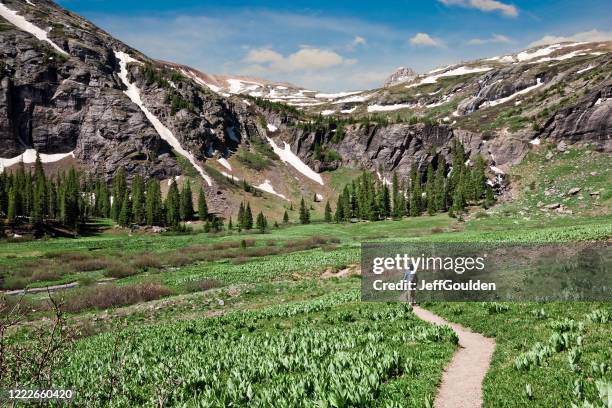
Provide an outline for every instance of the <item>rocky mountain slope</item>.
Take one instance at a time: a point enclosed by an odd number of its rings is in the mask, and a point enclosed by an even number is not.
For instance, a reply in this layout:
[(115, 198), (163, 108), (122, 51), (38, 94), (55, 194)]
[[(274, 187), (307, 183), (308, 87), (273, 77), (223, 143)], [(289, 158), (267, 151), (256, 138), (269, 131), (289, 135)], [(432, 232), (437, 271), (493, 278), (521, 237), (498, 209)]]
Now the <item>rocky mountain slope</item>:
[[(230, 214), (242, 199), (260, 200), (254, 205), (271, 212), (305, 195), (321, 202), (336, 195), (339, 181), (362, 168), (379, 172), (380, 179), (390, 179), (393, 172), (405, 177), (414, 161), (423, 173), (429, 162), (450, 156), (453, 138), (461, 139), (470, 155), (482, 154), (489, 162), (491, 179), (499, 179), (508, 168), (541, 143), (589, 143), (602, 152), (612, 152), (612, 43), (565, 43), (539, 47), (518, 53), (448, 66), (419, 75), (406, 68), (393, 74), (383, 87), (371, 90), (325, 94), (291, 85), (238, 76), (210, 75), (180, 64), (154, 60), (122, 43), (82, 18), (46, 0), (29, 1), (5, 0), (0, 5), (0, 170), (14, 167), (19, 161), (32, 162), (37, 151), (47, 163), (75, 163), (109, 180), (120, 166), (133, 173), (165, 180), (175, 176), (186, 176), (201, 180), (216, 211)], [(246, 182), (261, 194), (239, 184)]]

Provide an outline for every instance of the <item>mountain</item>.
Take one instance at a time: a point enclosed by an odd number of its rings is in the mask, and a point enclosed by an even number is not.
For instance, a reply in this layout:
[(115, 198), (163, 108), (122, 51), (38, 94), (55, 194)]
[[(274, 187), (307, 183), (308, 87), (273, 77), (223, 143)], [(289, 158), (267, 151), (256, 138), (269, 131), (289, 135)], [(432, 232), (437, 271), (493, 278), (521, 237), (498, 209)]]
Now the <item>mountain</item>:
[(121, 166), (132, 176), (136, 173), (161, 180), (163, 187), (173, 177), (200, 178), (214, 212), (231, 215), (242, 200), (252, 200), (254, 208), (272, 212), (281, 211), (288, 201), (298, 202), (301, 197), (314, 197), (315, 206), (338, 195), (337, 184), (365, 169), (379, 172), (380, 179), (390, 179), (393, 172), (405, 177), (415, 161), (423, 174), (428, 163), (444, 156), (449, 162), (453, 140), (461, 139), (469, 155), (483, 154), (489, 164), (491, 180), (501, 183), (503, 172), (541, 142), (591, 143), (597, 150), (610, 152), (612, 127), (612, 42), (554, 44), (505, 55), (443, 67), (418, 75), (406, 67), (393, 73), (382, 88), (326, 94), (290, 84), (240, 76), (206, 74), (185, 65), (151, 59), (83, 19), (47, 0), (29, 1), (8, 0), (0, 4), (0, 170), (10, 169), (21, 161), (32, 163), (37, 151), (49, 167), (81, 166), (93, 175), (109, 180)]
[(383, 83), (383, 87), (387, 87), (410, 81), (414, 79), (418, 75), (413, 69), (406, 67), (400, 67), (390, 75)]

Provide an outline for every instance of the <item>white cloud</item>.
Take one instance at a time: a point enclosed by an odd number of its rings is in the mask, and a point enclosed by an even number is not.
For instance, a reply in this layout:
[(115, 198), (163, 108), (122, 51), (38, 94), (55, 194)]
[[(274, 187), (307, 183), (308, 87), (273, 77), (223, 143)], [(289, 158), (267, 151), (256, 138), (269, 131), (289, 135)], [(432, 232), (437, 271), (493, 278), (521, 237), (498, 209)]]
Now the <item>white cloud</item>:
[(433, 38), (426, 33), (418, 33), (411, 38), (410, 39), (410, 44), (417, 46), (430, 46), (439, 47), (443, 46), (443, 42), (441, 40)]
[(498, 34), (494, 34), (489, 38), (482, 39), (480, 38), (474, 38), (468, 41), (467, 44), (470, 45), (480, 45), (496, 43), (496, 44), (507, 43), (511, 43), (512, 41), (510, 38), (504, 35)]
[(341, 65), (348, 65), (353, 64), (355, 60), (345, 58), (333, 51), (311, 47), (304, 47), (296, 52), (285, 56), (269, 48), (252, 49), (247, 54), (244, 60), (250, 63), (257, 64), (254, 68), (261, 71), (278, 72), (313, 71), (322, 70)]
[(518, 16), (519, 12), (518, 8), (512, 4), (508, 4), (495, 0), (438, 0), (442, 3), (448, 6), (459, 6), (469, 8), (474, 8), (480, 10), (484, 12), (491, 12), (498, 11), (505, 15), (510, 17), (514, 17)]
[(366, 45), (366, 43), (367, 43), (365, 38), (361, 36), (355, 36), (351, 44), (353, 46), (362, 45)]
[(612, 41), (612, 32), (608, 31), (600, 31), (596, 29), (591, 30), (583, 32), (579, 32), (572, 35), (566, 36), (559, 36), (547, 35), (536, 41), (532, 42), (529, 46), (532, 47), (556, 43), (567, 42), (591, 42), (608, 41)]

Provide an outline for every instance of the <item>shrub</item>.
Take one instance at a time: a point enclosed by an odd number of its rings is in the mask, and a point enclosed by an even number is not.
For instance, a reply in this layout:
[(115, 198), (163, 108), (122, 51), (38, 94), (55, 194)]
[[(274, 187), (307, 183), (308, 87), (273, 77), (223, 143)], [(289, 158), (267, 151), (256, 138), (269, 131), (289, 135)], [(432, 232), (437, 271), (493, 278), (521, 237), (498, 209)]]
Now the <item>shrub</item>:
[(176, 253), (169, 255), (166, 261), (168, 265), (177, 267), (178, 266), (184, 266), (192, 263), (193, 262), (192, 258), (186, 255), (179, 253)]
[(186, 282), (184, 287), (186, 292), (192, 293), (193, 292), (197, 292), (209, 290), (214, 288), (222, 286), (221, 282), (213, 279), (204, 278), (204, 279), (195, 280), (191, 280)]
[(156, 283), (145, 283), (125, 286), (116, 286), (110, 284), (73, 290), (66, 299), (61, 309), (70, 312), (77, 312), (88, 309), (104, 309), (154, 300), (167, 296), (173, 293), (169, 288)]
[(141, 254), (137, 256), (131, 261), (133, 266), (138, 269), (147, 270), (151, 268), (159, 269), (161, 266), (161, 262), (155, 255), (147, 254)]
[(70, 266), (76, 271), (84, 272), (91, 271), (100, 270), (105, 268), (109, 265), (109, 261), (104, 258), (86, 258), (84, 259), (74, 260), (70, 262)]
[(104, 276), (118, 279), (127, 277), (133, 275), (137, 273), (137, 269), (133, 266), (128, 264), (122, 263), (113, 263), (107, 266), (105, 273), (104, 271)]

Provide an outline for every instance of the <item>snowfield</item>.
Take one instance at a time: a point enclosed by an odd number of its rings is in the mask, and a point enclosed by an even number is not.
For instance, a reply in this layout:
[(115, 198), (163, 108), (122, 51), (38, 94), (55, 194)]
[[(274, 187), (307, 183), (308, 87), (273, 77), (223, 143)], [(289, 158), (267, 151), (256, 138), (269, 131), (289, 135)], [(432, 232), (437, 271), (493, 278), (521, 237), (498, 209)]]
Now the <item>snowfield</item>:
[[(36, 149), (27, 149), (24, 153), (15, 157), (11, 158), (0, 158), (0, 173), (3, 173), (4, 168), (9, 167), (18, 163), (22, 162), (25, 164), (30, 164), (36, 161)], [(39, 155), (42, 163), (49, 163), (56, 162), (63, 159), (67, 157), (74, 157), (74, 150), (67, 153), (49, 154), (40, 153)]]
[(284, 142), (284, 149), (281, 149), (270, 137), (266, 137), (268, 141), (272, 147), (274, 152), (279, 156), (282, 161), (289, 164), (293, 167), (299, 172), (306, 177), (322, 185), (324, 185), (321, 175), (317, 173), (309, 167), (296, 155), (292, 152), (288, 143)]
[(141, 63), (129, 55), (121, 51), (115, 51), (115, 55), (119, 62), (120, 68), (119, 77), (127, 89), (124, 93), (129, 97), (132, 102), (139, 106), (145, 115), (149, 120), (162, 139), (169, 143), (177, 152), (187, 158), (191, 164), (195, 167), (209, 186), (212, 186), (212, 179), (206, 174), (201, 166), (197, 162), (192, 154), (184, 149), (178, 140), (168, 128), (162, 124), (160, 120), (144, 106), (140, 96), (140, 92), (138, 88), (135, 84), (129, 82), (128, 75), (127, 64), (131, 62)]
[(230, 164), (227, 160), (228, 159), (223, 158), (219, 158), (218, 160), (219, 164), (220, 164), (224, 167), (230, 171), (232, 171), (232, 168)]
[(451, 70), (443, 72), (440, 74), (433, 75), (429, 75), (424, 77), (421, 76), (419, 81), (409, 85), (406, 85), (406, 88), (410, 88), (419, 86), (425, 84), (429, 84), (436, 83), (438, 78), (454, 76), (458, 76), (489, 71), (494, 68), (488, 67), (476, 67), (472, 68), (464, 66), (460, 66)]
[(286, 200), (289, 201), (284, 195), (279, 193), (275, 191), (274, 187), (271, 185), (270, 180), (266, 179), (263, 183), (255, 187), (261, 190), (277, 196)]
[(28, 32), (39, 40), (47, 42), (57, 51), (61, 54), (68, 56), (69, 54), (48, 38), (48, 32), (29, 22), (22, 16), (17, 14), (17, 11), (11, 10), (4, 4), (0, 2), (0, 15), (21, 30)]
[(268, 131), (273, 132), (277, 131), (278, 127), (272, 124), (267, 124), (267, 127)]
[(321, 115), (326, 116), (331, 115), (335, 113), (335, 110), (323, 110), (322, 112), (321, 110)]
[(379, 105), (375, 104), (377, 105), (370, 105), (367, 107), (367, 111), (370, 112), (381, 112), (392, 111), (407, 108), (413, 108), (416, 106), (413, 104), (405, 104), (383, 105)]

